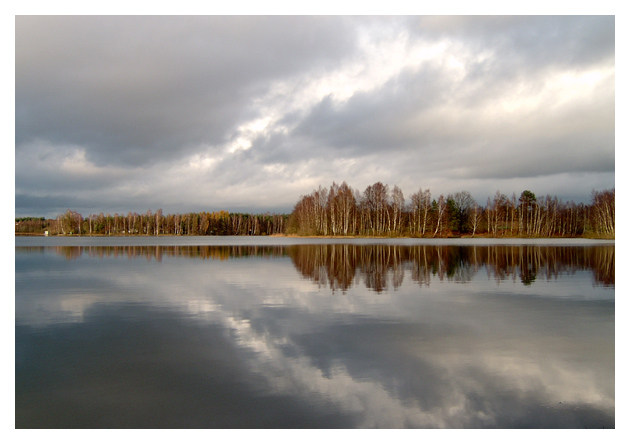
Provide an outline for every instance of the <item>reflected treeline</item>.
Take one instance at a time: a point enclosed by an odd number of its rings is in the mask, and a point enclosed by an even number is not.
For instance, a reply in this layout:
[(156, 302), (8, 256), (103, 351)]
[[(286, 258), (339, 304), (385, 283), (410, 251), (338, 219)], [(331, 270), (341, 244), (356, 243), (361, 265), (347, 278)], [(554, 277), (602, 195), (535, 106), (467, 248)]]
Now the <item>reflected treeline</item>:
[[(599, 285), (614, 286), (615, 272), (614, 266), (615, 256), (615, 246), (572, 247), (544, 246), (527, 245), (529, 246), (503, 246), (483, 247), (484, 251), (482, 260), (488, 271), (488, 275), (498, 280), (518, 279), (525, 285), (530, 285), (538, 278), (546, 280), (554, 279), (563, 274), (571, 274), (579, 270), (591, 270), (594, 275), (594, 282)], [(477, 263), (477, 257), (472, 260)]]
[(224, 260), (231, 258), (241, 258), (250, 256), (267, 257), (285, 256), (284, 247), (280, 246), (59, 246), (57, 247), (16, 247), (16, 252), (42, 252), (46, 249), (54, 249), (56, 253), (69, 259), (74, 259), (84, 255), (92, 257), (115, 257), (144, 258), (150, 261), (152, 260), (161, 261), (163, 257), (181, 257), (207, 259)]
[[(378, 292), (400, 287), (408, 269), (412, 280), (422, 286), (429, 286), (432, 279), (464, 283), (470, 281), (483, 268), (490, 278), (498, 281), (513, 280), (529, 286), (538, 279), (545, 280), (554, 279), (563, 274), (571, 274), (581, 270), (592, 270), (595, 285), (615, 286), (615, 245), (589, 246), (491, 245), (487, 246), (418, 245), (414, 246), (331, 244), (276, 246), (75, 246), (51, 247), (59, 254), (71, 260), (85, 254), (91, 257), (125, 257), (161, 261), (163, 257), (182, 257), (221, 260), (246, 257), (272, 257), (289, 256), (302, 276), (320, 285), (343, 291), (362, 281), (366, 287)], [(16, 247), (16, 252), (39, 253), (44, 252), (44, 247)]]
[(464, 283), (469, 282), (480, 269), (487, 269), (488, 276), (499, 281), (508, 280), (519, 281), (525, 285), (531, 285), (537, 278), (547, 280), (556, 278), (562, 274), (572, 274), (579, 270), (592, 270), (595, 284), (614, 287), (615, 270), (614, 265), (614, 246), (572, 247), (525, 245), (517, 246), (440, 246), (430, 245), (408, 246), (380, 245), (363, 246), (357, 245), (332, 245), (311, 245), (287, 247), (287, 251), (297, 269), (305, 277), (334, 290), (348, 290), (355, 282), (363, 281), (367, 288), (380, 292), (386, 290), (391, 286), (395, 289), (402, 284), (406, 269), (411, 271), (411, 279), (420, 285), (430, 285), (431, 279), (445, 280)]

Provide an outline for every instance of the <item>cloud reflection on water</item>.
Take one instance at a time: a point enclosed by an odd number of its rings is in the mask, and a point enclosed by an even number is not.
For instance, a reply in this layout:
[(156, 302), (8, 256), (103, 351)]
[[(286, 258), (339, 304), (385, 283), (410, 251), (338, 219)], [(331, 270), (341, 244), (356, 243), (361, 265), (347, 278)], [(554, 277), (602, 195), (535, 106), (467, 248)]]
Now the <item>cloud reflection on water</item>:
[[(60, 255), (40, 254), (28, 255), (16, 248), (16, 325), (54, 330), (64, 322), (91, 322), (103, 307), (132, 303), (159, 312), (166, 325), (174, 316), (222, 329), (235, 349), (246, 352), (240, 364), (262, 381), (253, 391), (305, 401), (326, 411), (342, 412), (346, 427), (451, 427), (614, 427), (614, 251), (539, 250), (515, 256), (499, 249), (472, 262), (470, 252), (444, 248), (421, 254), (422, 249), (366, 247), (336, 250), (326, 246), (235, 249), (194, 247), (184, 249), (147, 247), (121, 250), (86, 248), (53, 250)], [(522, 262), (490, 263), (492, 257), (534, 257), (542, 277), (525, 286), (519, 278)], [(556, 288), (577, 279), (582, 295), (553, 295)], [(605, 285), (582, 285), (603, 275)], [(613, 271), (612, 277), (591, 267)], [(613, 259), (612, 269), (602, 258)], [(456, 273), (447, 265), (455, 263)]]

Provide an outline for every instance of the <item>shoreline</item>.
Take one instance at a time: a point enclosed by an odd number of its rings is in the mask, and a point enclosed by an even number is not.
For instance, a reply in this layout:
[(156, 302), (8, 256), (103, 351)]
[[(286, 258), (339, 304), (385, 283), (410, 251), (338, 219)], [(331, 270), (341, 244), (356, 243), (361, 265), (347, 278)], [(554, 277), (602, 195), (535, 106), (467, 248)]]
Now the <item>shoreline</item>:
[(240, 238), (255, 237), (285, 238), (306, 239), (425, 239), (429, 240), (434, 239), (520, 239), (524, 240), (531, 239), (578, 239), (601, 240), (615, 240), (615, 237), (597, 236), (565, 236), (543, 237), (511, 236), (489, 236), (484, 234), (472, 236), (468, 235), (441, 237), (423, 237), (401, 236), (367, 236), (351, 235), (347, 236), (317, 235), (309, 236), (289, 234), (276, 234), (260, 236), (238, 235), (227, 235), (223, 236), (215, 235), (174, 235), (170, 234), (154, 235), (108, 235), (104, 234), (82, 235), (49, 235), (47, 236), (42, 233), (15, 233), (15, 237), (40, 237), (63, 238), (106, 238), (113, 237), (136, 238), (157, 238), (162, 237), (166, 238), (213, 237), (236, 237)]

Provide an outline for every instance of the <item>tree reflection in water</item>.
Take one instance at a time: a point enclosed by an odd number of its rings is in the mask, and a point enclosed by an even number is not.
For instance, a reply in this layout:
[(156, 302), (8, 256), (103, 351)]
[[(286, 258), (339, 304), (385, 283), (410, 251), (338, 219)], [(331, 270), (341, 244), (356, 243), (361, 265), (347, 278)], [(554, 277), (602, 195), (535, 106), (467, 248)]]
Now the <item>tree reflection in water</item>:
[[(334, 290), (346, 291), (358, 282), (363, 281), (366, 287), (378, 292), (386, 291), (390, 285), (395, 289), (402, 284), (406, 270), (410, 270), (411, 279), (421, 286), (429, 286), (432, 279), (463, 283), (470, 282), (480, 270), (485, 269), (490, 279), (519, 281), (524, 285), (530, 285), (538, 279), (551, 280), (563, 274), (573, 274), (579, 270), (592, 270), (594, 285), (615, 286), (615, 245), (589, 246), (492, 245), (480, 246), (427, 245), (406, 246), (394, 245), (316, 244), (312, 245), (273, 246), (122, 246), (54, 247), (57, 253), (70, 259), (86, 254), (92, 257), (126, 256), (132, 258), (161, 261), (163, 256), (186, 257), (213, 260), (224, 260), (248, 257), (290, 257), (301, 275), (321, 286), (327, 286)], [(41, 252), (42, 247), (16, 247), (16, 251), (27, 252)]]
[(614, 246), (580, 247), (539, 246), (533, 245), (507, 246), (440, 246), (432, 245), (410, 246), (380, 245), (309, 245), (289, 247), (288, 252), (301, 274), (321, 285), (329, 285), (332, 290), (348, 290), (357, 276), (362, 279), (367, 287), (379, 292), (386, 290), (390, 281), (394, 289), (400, 286), (406, 269), (411, 269), (411, 279), (421, 285), (429, 285), (432, 279), (445, 280), (464, 283), (470, 282), (480, 269), (485, 268), (489, 277), (498, 280), (519, 280), (525, 285), (531, 285), (538, 277), (548, 280), (557, 278), (560, 274), (572, 274), (579, 270), (592, 270), (595, 284), (614, 287), (615, 274), (614, 267)]

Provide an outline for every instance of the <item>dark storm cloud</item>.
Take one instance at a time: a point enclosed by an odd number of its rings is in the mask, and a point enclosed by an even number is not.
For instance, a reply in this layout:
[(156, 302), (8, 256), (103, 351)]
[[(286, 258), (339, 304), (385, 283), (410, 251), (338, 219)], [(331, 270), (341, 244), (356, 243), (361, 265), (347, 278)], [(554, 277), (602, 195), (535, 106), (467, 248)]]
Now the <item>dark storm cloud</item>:
[(60, 144), (76, 144), (85, 147), (89, 158), (99, 165), (113, 164), (140, 165), (160, 160), (177, 158), (202, 146), (223, 143), (226, 134), (247, 114), (252, 97), (265, 92), (270, 80), (292, 75), (314, 67), (325, 67), (339, 61), (352, 47), (353, 36), (344, 25), (344, 20), (335, 18), (280, 17), (16, 17), (16, 146), (41, 139)]

